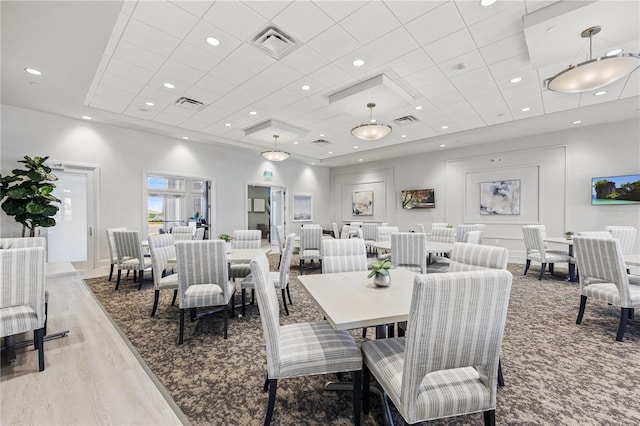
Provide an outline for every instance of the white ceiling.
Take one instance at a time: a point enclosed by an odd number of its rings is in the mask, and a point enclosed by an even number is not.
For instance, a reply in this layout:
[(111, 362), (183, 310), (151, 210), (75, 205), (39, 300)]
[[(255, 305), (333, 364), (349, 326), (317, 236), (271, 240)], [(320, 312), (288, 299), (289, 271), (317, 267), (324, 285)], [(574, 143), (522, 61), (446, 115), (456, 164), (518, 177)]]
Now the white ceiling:
[[(601, 56), (614, 47), (623, 47), (627, 53), (640, 51), (640, 1), (560, 2), (522, 0), (497, 2), (491, 7), (481, 7), (478, 1), (166, 1), (1, 1), (2, 35), (2, 103), (74, 117), (91, 116), (94, 121), (202, 142), (228, 145), (258, 153), (273, 146), (272, 132), (283, 133), (278, 146), (300, 161), (333, 166), (458, 147), (569, 128), (576, 119), (587, 125), (637, 118), (640, 101), (640, 70), (606, 88), (606, 95), (554, 93), (544, 89), (544, 80), (570, 65), (588, 59), (588, 42), (578, 34), (591, 25), (602, 25), (603, 31), (594, 38), (594, 56)], [(293, 49), (279, 60), (250, 43), (267, 26), (275, 26), (297, 41)], [(352, 127), (370, 119), (366, 102), (376, 102), (372, 117), (393, 127), (393, 133), (378, 142), (361, 141), (349, 134)], [(205, 104), (196, 110), (174, 105), (182, 95)], [(392, 120), (411, 114), (417, 121), (404, 126)], [(23, 72), (25, 66), (41, 70), (39, 78)], [(216, 37), (221, 43), (216, 47), (207, 44), (206, 37)], [(359, 69), (351, 64), (357, 58), (366, 61)], [(174, 90), (163, 87), (165, 81), (175, 84)], [(514, 76), (523, 78), (518, 84), (509, 83)], [(321, 138), (332, 144), (311, 144)]]

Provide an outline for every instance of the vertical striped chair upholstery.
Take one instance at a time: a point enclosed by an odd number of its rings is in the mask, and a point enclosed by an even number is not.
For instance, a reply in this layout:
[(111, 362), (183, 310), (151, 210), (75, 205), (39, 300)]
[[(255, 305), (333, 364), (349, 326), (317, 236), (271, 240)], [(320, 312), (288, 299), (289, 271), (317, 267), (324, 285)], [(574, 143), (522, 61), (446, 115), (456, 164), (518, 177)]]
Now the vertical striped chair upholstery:
[[(295, 234), (289, 234), (285, 241), (285, 246), (282, 253), (282, 262), (277, 272), (269, 272), (269, 278), (273, 283), (275, 288), (281, 290), (283, 305), (286, 315), (289, 315), (285, 294), (285, 291), (291, 305), (292, 303), (289, 288), (290, 272), (290, 268), (294, 245), (295, 238)], [(246, 294), (246, 290), (251, 289), (252, 293), (252, 304), (254, 299), (255, 287), (255, 281), (251, 272), (249, 275), (242, 280), (241, 285), (242, 315), (245, 316)]]
[(423, 274), (427, 274), (427, 263), (426, 238), (425, 234), (417, 233), (395, 233), (391, 235), (391, 264), (396, 268), (408, 269), (417, 273)]
[(478, 244), (481, 244), (486, 226), (483, 224), (465, 224), (456, 226), (455, 242), (467, 242), (467, 233), (474, 231), (480, 231), (480, 236)]
[(173, 236), (175, 241), (182, 240), (192, 240), (193, 238), (193, 228), (189, 226), (174, 226), (171, 231), (171, 233)]
[(172, 234), (161, 234), (157, 235), (149, 235), (148, 239), (153, 271), (154, 291), (154, 301), (151, 316), (155, 316), (159, 300), (160, 290), (173, 289), (174, 293), (172, 301), (172, 305), (174, 304), (177, 296), (178, 282), (178, 275), (174, 272), (173, 267), (176, 264), (169, 266), (169, 259), (176, 260), (176, 251)]
[(362, 238), (362, 230), (360, 226), (348, 225), (343, 225), (343, 227), (340, 236), (341, 239), (345, 239), (354, 237)]
[(333, 228), (333, 234), (335, 239), (341, 238), (340, 237), (340, 232), (337, 224), (335, 222), (332, 224)]
[(284, 226), (282, 225), (277, 225), (276, 228), (276, 235), (279, 248), (279, 259), (278, 268), (282, 267), (281, 266), (283, 253), (284, 253), (285, 239), (285, 235)]
[(365, 241), (366, 246), (372, 242), (376, 241), (377, 235), (377, 227), (378, 227), (376, 223), (364, 223), (361, 228), (362, 232), (362, 237)]
[[(261, 249), (261, 242), (262, 234), (260, 230), (234, 230), (233, 235), (233, 239), (231, 242), (231, 249)], [(249, 263), (232, 263), (230, 267), (230, 279), (234, 280), (239, 278), (243, 278), (249, 275), (251, 271)]]
[(605, 302), (621, 309), (620, 320), (616, 337), (616, 341), (621, 341), (625, 332), (628, 319), (633, 318), (635, 308), (640, 308), (640, 286), (634, 285), (629, 286), (629, 277), (627, 273), (623, 255), (619, 242), (615, 239), (592, 238), (580, 236), (575, 236), (574, 241), (575, 254), (580, 274), (580, 289), (581, 299), (579, 311), (576, 323), (581, 325), (588, 297)]
[(418, 224), (418, 231), (416, 232), (422, 233), (426, 235), (426, 232), (423, 224), (419, 223)]
[(611, 239), (614, 238), (610, 232), (606, 231), (582, 231), (576, 235), (580, 236), (592, 238)]
[(470, 231), (466, 233), (465, 239), (463, 242), (471, 244), (475, 244), (480, 245), (482, 242), (482, 231), (478, 230), (474, 230), (476, 231)]
[(111, 281), (114, 269), (114, 266), (118, 264), (118, 260), (117, 253), (115, 245), (114, 232), (125, 231), (128, 229), (124, 227), (118, 228), (107, 228), (106, 230), (107, 240), (110, 257), (110, 271), (108, 281)]
[[(398, 226), (379, 226), (377, 229), (377, 236), (376, 241), (391, 241), (391, 235), (395, 233), (399, 232)], [(388, 253), (379, 252), (377, 258), (379, 261), (390, 260), (392, 254)]]
[(506, 269), (508, 260), (508, 250), (505, 248), (466, 243), (454, 243), (449, 266), (449, 272), (456, 272), (487, 269)]
[(546, 246), (543, 240), (545, 234), (544, 225), (527, 225), (522, 227), (527, 255), (526, 263), (524, 275), (526, 275), (532, 261), (541, 263), (540, 273), (538, 279), (541, 280), (544, 274), (547, 263), (549, 264), (549, 270), (553, 275), (553, 263), (571, 263), (573, 259), (567, 252), (547, 250)]
[[(484, 411), (485, 424), (495, 424), (498, 363), (513, 276), (507, 270), (485, 270), (441, 274), (417, 275), (415, 280), (408, 319), (408, 329), (405, 337), (365, 341), (362, 345), (364, 364), (364, 389), (368, 387), (371, 372), (408, 424), (418, 422)], [(364, 392), (364, 413), (369, 411), (368, 397), (370, 393)]]
[(286, 378), (343, 372), (352, 372), (353, 377), (354, 424), (360, 425), (360, 415), (362, 355), (359, 348), (348, 331), (336, 331), (326, 321), (280, 325), (278, 301), (275, 290), (269, 279), (269, 263), (264, 253), (259, 253), (251, 262), (252, 274), (255, 280), (255, 288), (266, 347), (267, 367), (267, 378), (265, 382), (264, 391), (269, 390), (268, 406), (264, 424), (269, 426), (274, 410), (277, 386), (277, 380)]
[(33, 330), (35, 347), (38, 351), (39, 365), (39, 372), (44, 370), (44, 331), (46, 315), (45, 310), (45, 249), (41, 247), (27, 247), (23, 248), (0, 249), (0, 337), (5, 337)]
[(195, 240), (203, 240), (205, 235), (205, 228), (201, 227), (200, 228), (196, 228), (193, 238)]
[(300, 273), (302, 273), (304, 263), (308, 260), (312, 263), (317, 260), (321, 267), (322, 257), (322, 229), (319, 227), (304, 227), (300, 229), (300, 251), (299, 255), (300, 269)]
[(350, 239), (331, 239), (323, 240), (323, 254), (322, 273), (329, 273), (361, 271), (367, 271), (368, 267), (367, 262), (366, 246), (364, 240), (359, 238), (352, 238)]
[(445, 222), (443, 223), (433, 222), (432, 225), (431, 231), (433, 232), (434, 229), (439, 228), (446, 228), (449, 224)]
[(116, 231), (114, 234), (115, 247), (118, 258), (118, 269), (117, 280), (115, 289), (118, 290), (121, 278), (121, 271), (128, 270), (134, 271), (134, 282), (139, 271), (139, 283), (138, 290), (142, 288), (144, 270), (152, 268), (151, 259), (143, 255), (140, 237), (138, 231)]
[(438, 227), (433, 229), (432, 230), (430, 238), (430, 241), (437, 242), (442, 242), (452, 244), (455, 242), (455, 228)]
[(214, 240), (188, 241), (184, 240), (175, 242), (178, 274), (178, 286), (180, 313), (179, 344), (183, 344), (184, 328), (184, 314), (187, 309), (191, 310), (191, 318), (195, 320), (195, 308), (203, 307), (224, 306), (224, 320), (223, 329), (224, 339), (227, 339), (229, 308), (233, 309), (233, 296), (235, 292), (235, 283), (229, 280), (226, 253), (226, 243), (222, 240)]
[(604, 230), (610, 232), (612, 236), (620, 242), (620, 247), (623, 255), (627, 255), (632, 254), (635, 241), (635, 238), (637, 231), (634, 227), (628, 226), (606, 226)]

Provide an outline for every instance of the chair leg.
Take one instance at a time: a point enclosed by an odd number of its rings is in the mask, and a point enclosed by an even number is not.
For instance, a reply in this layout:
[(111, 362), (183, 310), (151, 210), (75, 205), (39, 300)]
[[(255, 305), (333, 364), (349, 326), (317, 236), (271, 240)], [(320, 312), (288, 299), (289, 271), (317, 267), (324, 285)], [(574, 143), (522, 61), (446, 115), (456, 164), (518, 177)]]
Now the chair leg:
[(108, 281), (111, 281), (113, 275), (114, 265), (115, 264), (111, 264), (110, 267), (110, 271)]
[[(47, 330), (48, 312), (48, 303), (45, 303), (45, 314), (44, 331), (44, 336), (48, 335), (47, 334)], [(633, 315), (633, 310), (631, 311), (632, 315)], [(634, 319), (632, 318), (631, 318), (629, 319)]]
[(119, 269), (117, 273), (116, 285), (115, 290), (118, 290), (120, 284), (121, 276), (121, 270)]
[(245, 314), (246, 294), (246, 289), (242, 288), (244, 289), (241, 289), (241, 314), (244, 318)]
[(136, 282), (138, 278), (137, 273), (137, 272), (135, 269), (133, 272), (133, 281)]
[(267, 373), (265, 380), (265, 382), (263, 386), (263, 391), (266, 392), (269, 390), (269, 378)]
[(579, 310), (578, 316), (576, 322), (576, 324), (581, 324), (583, 317), (586, 305), (587, 300), (587, 296), (581, 295), (580, 305)]
[[(628, 318), (629, 320), (633, 320), (635, 319), (634, 308), (629, 308), (629, 314)], [(45, 321), (45, 336), (46, 334), (46, 319)], [(46, 305), (45, 307), (45, 312), (46, 310)]]
[(282, 296), (283, 304), (285, 312), (286, 316), (287, 315), (288, 317), (289, 313), (286, 300), (285, 289), (283, 289), (281, 290)]
[(39, 329), (35, 330), (35, 340), (37, 341), (37, 345), (39, 365), (39, 372), (43, 371), (45, 367), (44, 364), (44, 327)]
[(289, 288), (289, 287), (288, 283), (286, 289), (287, 290), (287, 294), (289, 302), (289, 304), (292, 304), (292, 301)]
[(530, 266), (531, 260), (527, 259), (526, 262), (524, 273), (523, 275), (526, 275)]
[(300, 260), (299, 265), (299, 274), (302, 275), (303, 269), (304, 260)]
[(196, 308), (190, 308), (190, 321), (193, 322), (196, 320)]
[(251, 304), (255, 304), (255, 289), (252, 289), (251, 296)]
[(554, 263), (549, 263), (548, 267), (549, 271), (552, 276), (554, 275)]
[(282, 252), (279, 257), (279, 260), (277, 269), (279, 270), (281, 265), (282, 257)]
[(366, 338), (367, 333), (367, 329), (366, 327), (362, 329), (362, 337), (363, 339)]
[[(224, 308), (224, 319), (223, 334), (223, 338), (227, 340), (228, 328), (229, 306), (229, 304), (228, 303)], [(230, 302), (231, 303), (233, 303), (233, 297)]]
[(269, 379), (269, 398), (267, 411), (264, 423), (264, 426), (270, 425), (272, 416), (274, 411), (277, 387), (277, 379)]
[(502, 369), (501, 365), (501, 361), (499, 357), (498, 368), (498, 385), (502, 387), (506, 386), (505, 385)]
[(622, 341), (623, 336), (626, 330), (626, 327), (627, 323), (630, 313), (630, 308), (621, 308), (620, 322), (616, 338), (616, 341)]
[(354, 421), (354, 426), (360, 426), (361, 421), (362, 383), (362, 371), (352, 371), (353, 381), (353, 399)]
[(370, 384), (370, 380), (371, 373), (367, 366), (363, 362), (362, 379), (363, 383), (362, 385), (363, 389), (362, 398), (363, 403), (362, 407), (365, 414), (369, 414), (370, 408), (370, 397), (369, 392)]
[(495, 410), (488, 410), (483, 413), (484, 415), (485, 426), (494, 426), (495, 424)]
[(139, 283), (138, 290), (141, 290), (142, 288), (143, 280), (144, 270), (140, 270), (139, 275)]
[(160, 291), (159, 290), (155, 290), (154, 295), (154, 303), (153, 308), (151, 314), (152, 318), (155, 314), (157, 309), (159, 298)]
[(174, 290), (173, 298), (172, 299), (172, 303), (170, 304), (175, 305), (176, 297), (177, 299), (178, 290), (176, 290), (178, 289)]
[(541, 265), (540, 272), (538, 279), (539, 280), (541, 280), (543, 277), (545, 271), (546, 265), (546, 263), (542, 263)]
[(179, 339), (178, 343), (179, 345), (183, 343), (184, 327), (184, 319), (185, 309), (180, 309), (180, 313), (179, 330)]

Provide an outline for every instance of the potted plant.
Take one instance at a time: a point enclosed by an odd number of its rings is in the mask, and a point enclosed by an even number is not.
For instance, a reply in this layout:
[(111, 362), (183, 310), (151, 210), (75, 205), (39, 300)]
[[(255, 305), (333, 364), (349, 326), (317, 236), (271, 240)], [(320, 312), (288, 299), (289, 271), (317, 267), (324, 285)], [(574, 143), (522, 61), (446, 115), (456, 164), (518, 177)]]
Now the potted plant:
[(567, 240), (572, 240), (573, 236), (573, 232), (569, 231), (567, 231), (566, 233), (565, 231), (565, 236)]
[(391, 264), (388, 260), (382, 261), (374, 262), (370, 265), (372, 269), (367, 278), (374, 278), (373, 282), (377, 286), (382, 287), (386, 287), (390, 285), (390, 272)]
[(29, 237), (34, 237), (36, 227), (52, 227), (56, 225), (54, 217), (59, 209), (60, 200), (51, 194), (56, 185), (50, 182), (58, 180), (56, 176), (51, 173), (51, 169), (44, 164), (49, 157), (34, 157), (24, 156), (24, 160), (17, 161), (26, 165), (25, 170), (19, 169), (13, 169), (11, 175), (4, 176), (0, 175), (0, 200), (2, 200), (2, 209), (6, 214), (15, 218), (16, 222), (23, 224), (22, 237), (26, 236), (26, 230), (29, 229)]
[(226, 249), (227, 253), (230, 252), (231, 248), (231, 243), (230, 243), (233, 238), (231, 235), (225, 233), (221, 233), (223, 234), (218, 235), (218, 238), (225, 241), (226, 243)]

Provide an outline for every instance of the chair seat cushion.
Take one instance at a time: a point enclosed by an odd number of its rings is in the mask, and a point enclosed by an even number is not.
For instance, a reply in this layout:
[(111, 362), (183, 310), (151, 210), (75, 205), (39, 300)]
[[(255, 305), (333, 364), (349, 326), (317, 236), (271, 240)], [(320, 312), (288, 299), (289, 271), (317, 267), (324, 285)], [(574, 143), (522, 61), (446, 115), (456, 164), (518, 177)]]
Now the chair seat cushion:
[(416, 265), (405, 265), (402, 264), (394, 266), (397, 268), (407, 270), (418, 273), (423, 273), (420, 267)]
[[(566, 253), (553, 253), (548, 251), (544, 253), (546, 258), (546, 263), (570, 263), (574, 258)], [(533, 261), (541, 262), (541, 257), (539, 252), (530, 253), (527, 258)]]
[(589, 298), (593, 298), (604, 301), (613, 305), (614, 306), (624, 308), (631, 308), (640, 307), (640, 286), (629, 286), (629, 291), (631, 302), (630, 306), (621, 306), (621, 299), (617, 288), (614, 283), (599, 283), (587, 285), (583, 288), (581, 293)]
[(420, 384), (417, 400), (417, 409), (415, 413), (404, 413), (403, 406), (400, 400), (404, 362), (405, 337), (367, 341), (362, 344), (363, 357), (366, 364), (407, 422), (412, 424), (419, 421), (423, 421), (455, 415), (473, 413), (494, 408), (490, 406), (490, 391), (480, 380), (478, 372), (474, 368), (469, 367), (438, 371), (427, 374)]
[[(448, 272), (450, 267), (451, 263), (433, 263), (427, 265), (427, 273), (444, 273)], [(464, 265), (470, 267), (469, 270), (473, 270), (478, 269), (480, 268), (476, 267), (471, 268), (471, 265)]]
[(628, 275), (629, 284), (636, 285), (640, 285), (640, 277), (639, 275), (635, 275), (631, 274), (633, 275)]
[(358, 371), (362, 369), (362, 357), (361, 352), (349, 332), (334, 330), (326, 321), (319, 322), (301, 323), (280, 326), (279, 341), (280, 356), (277, 378), (294, 377), (298, 376), (353, 371)]
[(143, 268), (141, 268), (139, 260), (136, 258), (131, 258), (127, 259), (122, 262), (121, 269), (128, 270), (137, 270), (151, 268), (152, 266), (152, 262), (150, 258), (145, 257), (143, 260), (144, 264)]
[(177, 289), (178, 287), (178, 274), (174, 273), (161, 278), (159, 281), (157, 290), (158, 289)]
[(319, 250), (311, 249), (307, 249), (305, 250), (299, 254), (299, 258), (302, 260), (309, 260), (311, 259), (316, 260), (321, 258), (320, 252)]
[[(241, 289), (254, 289), (255, 285), (253, 278), (253, 274), (249, 274), (242, 280), (241, 285)], [(279, 276), (279, 272), (269, 272), (269, 280), (273, 282), (275, 287), (280, 289)]]
[(242, 264), (238, 263), (240, 264), (231, 264), (230, 269), (230, 274), (229, 279), (243, 278), (249, 275), (251, 272), (250, 264)]
[(3, 319), (0, 322), (0, 337), (4, 337), (37, 329), (43, 326), (38, 324), (36, 312), (29, 305), (20, 305), (3, 308), (0, 308), (0, 317)]
[(198, 284), (189, 286), (180, 302), (180, 309), (195, 307), (226, 305), (233, 294), (235, 286), (234, 282), (228, 281), (225, 285), (227, 285), (226, 298), (222, 288), (217, 284)]

